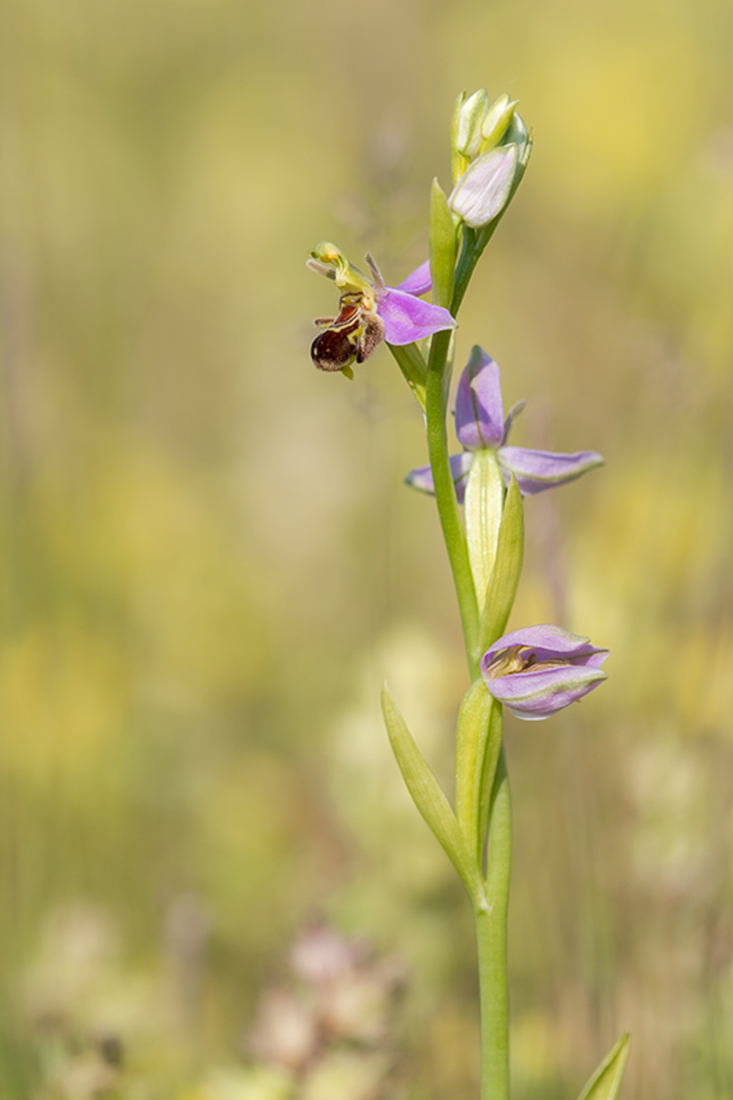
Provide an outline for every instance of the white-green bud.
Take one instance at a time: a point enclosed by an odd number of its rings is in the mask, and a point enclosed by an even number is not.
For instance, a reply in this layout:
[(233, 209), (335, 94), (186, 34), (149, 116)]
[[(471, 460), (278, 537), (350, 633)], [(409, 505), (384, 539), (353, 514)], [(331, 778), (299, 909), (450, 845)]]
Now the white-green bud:
[(517, 145), (519, 150), (519, 164), (525, 167), (530, 157), (532, 146), (532, 141), (525, 124), (518, 112), (514, 111), (513, 115), (506, 133), (503, 138), (505, 144), (513, 143)]
[(489, 101), (488, 94), (485, 89), (479, 89), (464, 102), (459, 110), (456, 137), (456, 148), (459, 153), (468, 157), (474, 157), (479, 153), (483, 139), (482, 130), (483, 122), (489, 108)]
[(519, 159), (518, 145), (511, 144), (495, 148), (477, 158), (458, 181), (449, 199), (449, 208), (469, 226), (476, 229), (485, 226), (497, 216), (507, 203), (515, 177)]
[(518, 101), (510, 101), (509, 96), (505, 93), (496, 100), (488, 110), (483, 120), (481, 129), (483, 141), (481, 146), (482, 152), (487, 151), (498, 143), (507, 131), (514, 115), (514, 111)]

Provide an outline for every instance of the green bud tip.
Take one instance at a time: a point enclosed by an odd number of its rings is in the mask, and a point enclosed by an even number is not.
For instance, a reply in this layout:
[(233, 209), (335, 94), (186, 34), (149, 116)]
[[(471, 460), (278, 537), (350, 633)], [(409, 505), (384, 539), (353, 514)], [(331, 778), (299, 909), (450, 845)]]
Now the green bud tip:
[(481, 144), (481, 152), (485, 152), (499, 142), (506, 132), (513, 118), (518, 100), (510, 101), (508, 94), (504, 93), (491, 106), (486, 113), (481, 126), (481, 132), (483, 140)]

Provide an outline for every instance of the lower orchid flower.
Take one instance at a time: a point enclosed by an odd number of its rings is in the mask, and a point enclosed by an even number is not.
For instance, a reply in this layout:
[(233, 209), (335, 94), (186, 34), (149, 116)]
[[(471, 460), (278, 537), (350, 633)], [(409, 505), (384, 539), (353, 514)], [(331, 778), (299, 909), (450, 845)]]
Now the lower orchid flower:
[(422, 264), (396, 288), (386, 286), (379, 269), (370, 254), (365, 257), (372, 277), (368, 279), (351, 265), (337, 248), (329, 242), (321, 242), (312, 252), (307, 264), (312, 270), (333, 280), (341, 291), (339, 315), (335, 318), (321, 318), (315, 322), (325, 330), (313, 341), (310, 357), (318, 368), (327, 371), (340, 371), (352, 377), (351, 364), (364, 362), (382, 340), (393, 345), (410, 344), (440, 331), (455, 328), (456, 322), (448, 310), (423, 301), (418, 297), (431, 289), (429, 260)]
[[(463, 502), (468, 474), (476, 451), (489, 449), (495, 451), (506, 485), (514, 474), (522, 494), (535, 495), (546, 489), (573, 481), (586, 472), (604, 463), (603, 457), (595, 451), (560, 453), (516, 447), (506, 445), (513, 421), (525, 406), (523, 401), (515, 404), (504, 418), (499, 367), (482, 348), (475, 346), (461, 377), (456, 396), (455, 417), (456, 433), (465, 451), (449, 458), (459, 503)], [(414, 488), (429, 493), (435, 493), (431, 467), (427, 465), (412, 470), (405, 480)]]
[(608, 656), (608, 650), (593, 646), (587, 638), (570, 633), (557, 626), (547, 624), (517, 630), (498, 639), (484, 655), (480, 663), (480, 670), (489, 692), (502, 704), (506, 704), (513, 715), (524, 720), (542, 720), (586, 695), (608, 677), (600, 668)]

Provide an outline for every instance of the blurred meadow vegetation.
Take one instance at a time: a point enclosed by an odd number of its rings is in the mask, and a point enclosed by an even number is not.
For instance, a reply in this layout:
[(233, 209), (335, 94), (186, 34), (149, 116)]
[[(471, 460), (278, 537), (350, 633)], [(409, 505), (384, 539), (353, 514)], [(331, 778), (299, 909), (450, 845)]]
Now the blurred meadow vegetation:
[(478, 1094), (477, 990), (470, 913), (455, 875), (404, 794), (378, 714), (378, 686), (387, 677), (430, 761), (447, 773), (453, 716), (466, 685), (452, 588), (432, 504), (400, 483), (425, 456), (421, 416), (383, 348), (349, 381), (315, 373), (307, 356), (315, 318), (335, 310), (333, 289), (306, 271), (303, 260), (318, 239), (332, 238), (358, 263), (369, 248), (392, 284), (425, 258), (427, 197), (433, 174), (449, 185), (447, 125), (460, 88), (515, 95), (537, 141), (527, 177), (468, 293), (458, 335), (457, 367), (478, 341), (501, 363), (505, 401), (529, 399), (512, 441), (522, 445), (601, 450), (608, 465), (576, 485), (527, 502), (526, 572), (511, 627), (552, 620), (612, 648), (607, 686), (547, 725), (507, 724), (516, 834), (511, 932), (512, 1050), (516, 1100), (570, 1100), (622, 1028), (634, 1031), (625, 1098), (720, 1100), (733, 1096), (733, 637), (731, 369), (733, 365), (733, 6), (716, 0), (375, 0), (371, 5), (227, 0), (4, 0), (0, 28), (0, 595), (0, 1093), (4, 1099), (251, 1100), (292, 1095), (292, 1085), (257, 1066), (248, 1039), (263, 991), (282, 974), (290, 943), (314, 916), (401, 958), (411, 977), (390, 1035), (398, 1067), (385, 1084), (358, 1078), (311, 1090), (313, 1100), (461, 1100)]

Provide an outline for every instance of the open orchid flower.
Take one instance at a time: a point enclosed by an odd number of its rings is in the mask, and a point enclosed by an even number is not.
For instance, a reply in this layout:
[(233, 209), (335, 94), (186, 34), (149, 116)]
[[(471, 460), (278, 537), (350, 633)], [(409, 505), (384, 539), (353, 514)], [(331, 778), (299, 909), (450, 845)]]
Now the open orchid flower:
[(341, 371), (351, 377), (351, 363), (362, 363), (382, 340), (394, 345), (406, 345), (422, 339), (439, 331), (454, 328), (456, 323), (448, 310), (420, 300), (420, 296), (431, 289), (429, 262), (422, 264), (396, 288), (386, 286), (377, 265), (368, 253), (366, 259), (371, 275), (369, 280), (351, 265), (337, 248), (329, 242), (321, 242), (312, 252), (306, 264), (315, 272), (333, 280), (341, 291), (339, 316), (335, 318), (322, 318), (315, 321), (324, 330), (314, 341), (311, 348), (311, 356), (317, 368), (328, 371)]
[[(524, 406), (524, 402), (516, 403), (504, 418), (499, 367), (482, 348), (475, 346), (458, 385), (455, 411), (456, 433), (465, 451), (451, 457), (450, 462), (459, 503), (463, 502), (467, 478), (475, 452), (484, 449), (495, 450), (505, 483), (509, 483), (513, 473), (523, 494), (532, 495), (549, 488), (570, 482), (589, 470), (603, 464), (603, 456), (593, 451), (562, 453), (507, 446), (507, 439), (513, 422)], [(428, 493), (435, 493), (430, 465), (412, 470), (405, 480), (413, 487)]]
[(593, 646), (587, 638), (570, 633), (557, 626), (547, 624), (517, 630), (498, 639), (484, 655), (480, 663), (481, 673), (489, 691), (501, 704), (506, 704), (513, 715), (524, 720), (542, 720), (586, 695), (608, 677), (600, 668), (608, 656), (608, 650)]

